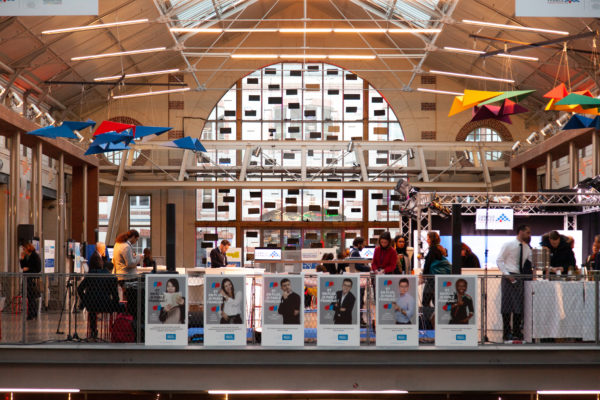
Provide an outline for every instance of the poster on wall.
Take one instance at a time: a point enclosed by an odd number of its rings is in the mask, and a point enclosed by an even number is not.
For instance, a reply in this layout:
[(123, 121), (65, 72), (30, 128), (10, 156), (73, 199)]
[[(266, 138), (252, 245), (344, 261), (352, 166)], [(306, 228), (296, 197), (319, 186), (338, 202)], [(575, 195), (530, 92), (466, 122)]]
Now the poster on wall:
[(591, 18), (596, 18), (600, 17), (600, 0), (515, 0), (515, 15), (519, 17), (559, 17), (563, 18), (568, 17)]
[(360, 286), (358, 274), (345, 274), (341, 276), (321, 275), (318, 282), (317, 341), (317, 346), (360, 346), (360, 311), (359, 292)]
[(303, 299), (304, 277), (300, 275), (275, 275), (264, 275), (263, 292), (262, 333), (262, 337), (261, 341), (263, 346), (304, 346), (304, 314)]
[(188, 342), (188, 288), (187, 275), (169, 274), (147, 274), (145, 284), (145, 302), (146, 306), (145, 315), (145, 344), (150, 346), (155, 345), (166, 345), (185, 346)]
[(376, 341), (376, 346), (389, 347), (418, 347), (418, 340), (419, 338), (417, 304), (416, 304), (418, 284), (416, 275), (378, 275), (376, 281), (376, 292), (377, 296), (376, 323), (377, 328)]
[[(227, 264), (236, 267), (241, 267), (242, 263), (241, 248), (236, 248), (230, 247), (226, 253), (227, 259)], [(210, 254), (213, 249), (211, 248), (207, 248), (206, 251), (207, 263), (207, 267), (211, 268), (211, 263)]]
[(204, 300), (205, 307), (204, 314), (204, 346), (246, 346), (246, 318), (245, 311), (246, 307), (245, 300), (245, 276), (241, 275), (206, 275), (205, 279)]
[(98, 15), (98, 0), (5, 0), (0, 3), (0, 16), (47, 16), (70, 15)]
[(44, 240), (44, 273), (53, 273), (55, 269), (55, 240)]
[(435, 280), (435, 329), (435, 346), (478, 346), (477, 316), (478, 299), (477, 294), (477, 276), (461, 275), (436, 275)]
[(73, 243), (74, 266), (74, 272), (77, 273), (81, 273), (86, 271), (82, 271), (81, 264), (82, 266), (81, 259), (81, 244), (78, 242), (74, 242), (76, 243)]

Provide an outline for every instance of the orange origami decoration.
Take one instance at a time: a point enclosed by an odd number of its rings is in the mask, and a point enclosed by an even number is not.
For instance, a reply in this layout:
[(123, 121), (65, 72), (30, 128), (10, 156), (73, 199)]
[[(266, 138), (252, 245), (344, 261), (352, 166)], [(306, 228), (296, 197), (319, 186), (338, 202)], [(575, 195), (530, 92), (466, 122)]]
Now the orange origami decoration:
[(526, 90), (499, 92), (491, 91), (464, 90), (464, 94), (454, 98), (450, 111), (448, 116), (452, 116), (468, 109), (473, 108), (472, 114), (473, 116), (472, 121), (487, 119), (496, 119), (508, 123), (512, 123), (508, 115), (526, 112), (529, 110), (515, 103), (521, 100), (535, 91), (533, 90)]

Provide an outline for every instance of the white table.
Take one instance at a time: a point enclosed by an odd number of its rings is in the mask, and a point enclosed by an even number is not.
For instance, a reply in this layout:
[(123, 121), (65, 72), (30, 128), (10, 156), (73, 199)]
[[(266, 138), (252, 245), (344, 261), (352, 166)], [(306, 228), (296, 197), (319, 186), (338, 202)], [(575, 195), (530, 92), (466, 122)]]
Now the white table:
[(537, 280), (525, 282), (524, 297), (524, 337), (526, 341), (541, 338), (583, 338), (584, 331), (583, 327), (585, 322), (591, 320), (593, 325), (593, 304), (592, 310), (589, 314), (584, 304), (584, 298), (585, 282), (579, 281), (555, 281)]

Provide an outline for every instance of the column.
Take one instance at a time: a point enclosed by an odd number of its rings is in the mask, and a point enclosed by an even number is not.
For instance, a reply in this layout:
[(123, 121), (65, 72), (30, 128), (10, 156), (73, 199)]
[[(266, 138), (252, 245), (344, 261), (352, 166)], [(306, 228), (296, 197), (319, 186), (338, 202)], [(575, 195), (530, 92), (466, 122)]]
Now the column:
[(569, 177), (569, 187), (572, 188), (577, 185), (579, 180), (578, 171), (578, 158), (577, 149), (574, 142), (569, 142), (569, 172), (570, 170)]
[(65, 257), (65, 219), (66, 215), (65, 210), (66, 205), (65, 202), (65, 187), (64, 154), (61, 153), (58, 160), (59, 166), (58, 170), (57, 183), (57, 239), (55, 245), (55, 259), (56, 263), (55, 268), (55, 272), (62, 273), (66, 272)]
[(546, 156), (545, 182), (544, 189), (548, 190), (552, 189), (552, 157), (550, 153), (547, 153)]
[(600, 164), (599, 147), (600, 142), (599, 137), (599, 131), (595, 129), (592, 135), (592, 176), (595, 177), (600, 175), (600, 169), (599, 162)]
[(8, 259), (9, 264), (7, 270), (10, 272), (16, 272), (20, 271), (19, 260), (19, 255), (17, 230), (19, 211), (19, 203), (20, 181), (21, 170), (20, 166), (21, 148), (20, 133), (16, 132), (10, 139), (10, 168), (8, 210), (8, 235), (7, 239)]

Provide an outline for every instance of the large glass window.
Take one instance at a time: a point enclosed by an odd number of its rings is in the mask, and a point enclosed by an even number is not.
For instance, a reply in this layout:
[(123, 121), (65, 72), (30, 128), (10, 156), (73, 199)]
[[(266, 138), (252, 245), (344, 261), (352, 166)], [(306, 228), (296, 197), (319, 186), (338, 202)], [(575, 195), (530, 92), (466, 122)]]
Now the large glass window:
[(139, 239), (133, 247), (136, 253), (142, 254), (144, 248), (151, 248), (151, 196), (147, 195), (129, 195), (129, 223), (130, 229), (136, 229), (140, 234)]
[[(476, 142), (501, 142), (502, 138), (498, 132), (491, 128), (487, 127), (481, 127), (477, 128), (468, 134), (465, 141)], [(498, 161), (502, 159), (502, 151), (486, 151), (485, 153), (486, 160), (493, 161)], [(470, 160), (474, 160), (475, 158), (473, 153), (469, 151)]]

